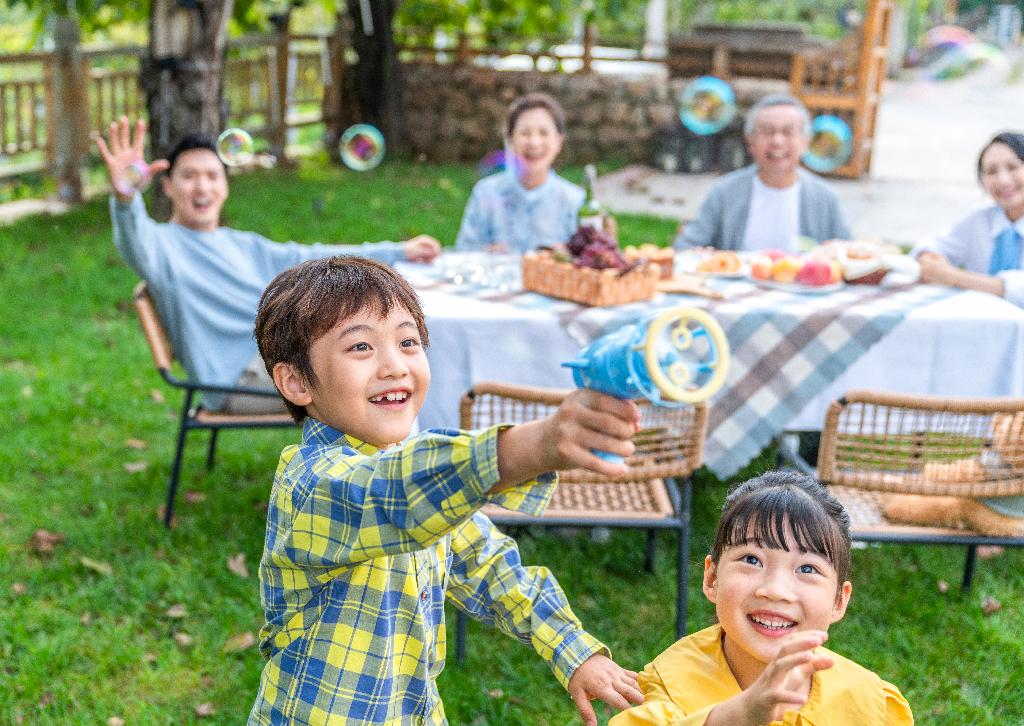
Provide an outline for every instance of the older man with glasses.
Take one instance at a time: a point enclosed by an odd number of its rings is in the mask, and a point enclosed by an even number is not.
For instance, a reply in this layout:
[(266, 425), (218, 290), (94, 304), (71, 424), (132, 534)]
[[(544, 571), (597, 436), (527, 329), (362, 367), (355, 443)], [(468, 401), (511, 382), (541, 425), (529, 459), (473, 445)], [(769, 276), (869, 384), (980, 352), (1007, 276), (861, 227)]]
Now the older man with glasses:
[(818, 242), (833, 238), (848, 239), (850, 235), (836, 196), (818, 177), (799, 166), (801, 157), (807, 149), (810, 136), (810, 118), (807, 110), (799, 100), (786, 94), (772, 94), (761, 99), (748, 114), (744, 130), (746, 143), (755, 163), (724, 176), (712, 187), (693, 221), (685, 226), (674, 245), (680, 248), (707, 246), (732, 250), (755, 250), (773, 248), (793, 252), (799, 238), (806, 237)]

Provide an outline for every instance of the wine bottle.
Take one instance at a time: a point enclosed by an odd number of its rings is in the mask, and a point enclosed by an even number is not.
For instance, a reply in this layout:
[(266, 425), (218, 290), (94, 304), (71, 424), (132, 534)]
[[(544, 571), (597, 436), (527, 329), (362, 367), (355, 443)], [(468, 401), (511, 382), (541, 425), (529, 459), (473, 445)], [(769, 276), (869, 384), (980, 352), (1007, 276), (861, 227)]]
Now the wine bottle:
[(595, 190), (597, 173), (594, 164), (587, 164), (584, 169), (585, 179), (585, 199), (578, 213), (578, 226), (583, 227), (589, 227), (603, 231), (604, 227), (603, 211), (595, 195)]

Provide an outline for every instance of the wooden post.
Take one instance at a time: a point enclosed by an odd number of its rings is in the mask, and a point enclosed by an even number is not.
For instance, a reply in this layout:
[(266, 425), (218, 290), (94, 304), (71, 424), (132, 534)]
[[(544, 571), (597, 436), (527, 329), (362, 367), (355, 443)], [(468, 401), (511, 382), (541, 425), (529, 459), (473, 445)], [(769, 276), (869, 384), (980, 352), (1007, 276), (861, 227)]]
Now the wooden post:
[(464, 31), (460, 31), (458, 41), (456, 55), (456, 63), (459, 65), (464, 65), (468, 63), (470, 58), (469, 45), (469, 35)]
[(339, 12), (336, 13), (334, 30), (328, 41), (330, 79), (324, 79), (325, 84), (322, 105), (322, 117), (325, 125), (324, 142), (329, 154), (333, 156), (343, 130), (344, 118), (343, 106), (344, 102), (345, 54), (347, 42), (347, 16)]
[(55, 49), (52, 60), (48, 65), (51, 74), (50, 83), (52, 103), (48, 104), (47, 125), (48, 129), (47, 154), (51, 172), (56, 181), (59, 199), (68, 202), (81, 202), (83, 198), (81, 169), (88, 151), (89, 135), (88, 99), (89, 93), (89, 65), (80, 48), (80, 29), (76, 17), (59, 15), (54, 18)]
[(586, 73), (591, 72), (592, 56), (592, 52), (596, 39), (596, 27), (594, 23), (590, 22), (586, 22), (584, 26), (583, 39), (583, 55), (581, 72)]
[(275, 23), (276, 39), (274, 50), (273, 82), (271, 97), (272, 106), (271, 110), (270, 153), (283, 163), (286, 159), (288, 96), (289, 36), (290, 12), (284, 12)]

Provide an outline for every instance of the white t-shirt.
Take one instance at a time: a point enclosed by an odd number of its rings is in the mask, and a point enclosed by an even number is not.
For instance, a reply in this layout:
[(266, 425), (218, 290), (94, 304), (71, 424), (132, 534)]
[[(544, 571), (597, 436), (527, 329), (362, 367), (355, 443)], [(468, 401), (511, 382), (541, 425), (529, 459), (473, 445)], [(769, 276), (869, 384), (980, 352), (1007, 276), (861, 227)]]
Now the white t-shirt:
[(799, 207), (800, 185), (799, 181), (784, 189), (769, 188), (756, 175), (753, 180), (753, 186), (748, 219), (741, 250), (756, 250), (776, 248), (785, 251), (798, 251), (797, 241), (799, 236)]

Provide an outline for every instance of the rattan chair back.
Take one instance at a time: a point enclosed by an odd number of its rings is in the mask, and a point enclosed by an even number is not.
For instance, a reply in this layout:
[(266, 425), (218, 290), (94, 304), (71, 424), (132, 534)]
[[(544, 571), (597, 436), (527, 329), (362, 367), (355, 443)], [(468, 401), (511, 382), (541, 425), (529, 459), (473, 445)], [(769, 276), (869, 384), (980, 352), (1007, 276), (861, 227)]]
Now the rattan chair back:
[(1012, 398), (968, 399), (862, 391), (852, 391), (828, 408), (819, 451), (818, 476), (825, 483), (878, 492), (979, 498), (1024, 495), (1024, 399)]
[[(702, 449), (707, 423), (707, 407), (704, 403), (678, 408), (659, 407), (640, 399), (641, 419), (640, 429), (634, 438), (635, 454), (626, 460), (628, 472), (622, 476), (613, 478), (578, 469), (559, 473), (561, 482), (620, 482), (666, 478), (682, 478), (690, 476), (701, 463)], [(486, 382), (477, 384), (462, 397), (460, 409), (461, 428), (476, 429), (502, 423), (521, 423), (544, 417), (554, 412), (569, 391), (564, 390)]]

